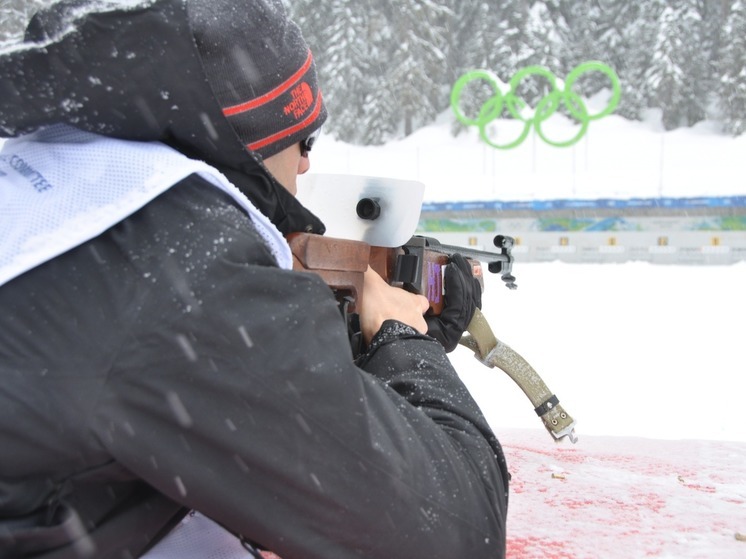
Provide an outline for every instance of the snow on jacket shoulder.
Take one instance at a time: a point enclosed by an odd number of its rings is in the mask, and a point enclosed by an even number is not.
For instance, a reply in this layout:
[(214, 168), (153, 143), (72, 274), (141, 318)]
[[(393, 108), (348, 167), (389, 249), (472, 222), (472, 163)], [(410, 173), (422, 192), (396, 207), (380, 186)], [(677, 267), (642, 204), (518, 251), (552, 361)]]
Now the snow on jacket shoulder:
[(345, 326), (330, 290), (317, 276), (278, 269), (272, 255), (243, 212), (232, 199), (194, 174), (103, 234), (0, 287), (0, 448), (4, 448), (0, 474), (0, 549), (18, 544), (14, 557), (34, 554), (34, 537), (13, 539), (10, 526), (71, 522), (79, 529), (48, 540), (60, 548), (38, 557), (77, 557), (81, 546), (96, 549), (95, 557), (137, 556), (184, 507), (196, 509), (233, 531), (287, 558), (503, 558), (508, 479), (500, 447), (438, 343), (398, 323), (388, 323), (357, 367), (353, 361)]

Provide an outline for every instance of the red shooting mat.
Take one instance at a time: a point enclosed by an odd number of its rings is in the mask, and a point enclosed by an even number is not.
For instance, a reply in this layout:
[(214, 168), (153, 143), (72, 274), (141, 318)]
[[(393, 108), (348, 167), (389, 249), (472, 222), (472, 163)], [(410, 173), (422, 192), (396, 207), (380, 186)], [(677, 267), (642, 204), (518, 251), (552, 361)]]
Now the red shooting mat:
[(746, 559), (746, 443), (696, 440), (676, 441), (580, 435), (577, 444), (555, 443), (547, 432), (538, 430), (509, 430), (497, 433), (504, 447), (512, 477), (508, 521), (508, 559), (626, 559), (649, 558), (684, 559)]

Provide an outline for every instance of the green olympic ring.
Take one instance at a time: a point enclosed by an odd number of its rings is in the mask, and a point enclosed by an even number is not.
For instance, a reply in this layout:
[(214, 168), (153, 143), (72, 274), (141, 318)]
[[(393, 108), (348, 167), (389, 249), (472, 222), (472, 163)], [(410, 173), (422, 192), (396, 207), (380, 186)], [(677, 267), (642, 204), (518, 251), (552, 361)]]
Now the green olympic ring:
[[(508, 149), (516, 147), (522, 143), (533, 128), (543, 141), (556, 147), (568, 147), (578, 142), (587, 131), (590, 122), (611, 114), (617, 106), (621, 97), (621, 88), (619, 78), (609, 66), (597, 61), (590, 61), (580, 64), (571, 70), (563, 84), (559, 84), (555, 75), (546, 68), (538, 66), (529, 66), (521, 69), (513, 77), (507, 86), (507, 93), (502, 93), (505, 86), (493, 73), (485, 70), (477, 70), (466, 73), (455, 82), (451, 94), (451, 105), (458, 120), (466, 126), (478, 126), (483, 142), (497, 149)], [(606, 107), (598, 113), (590, 114), (580, 96), (572, 90), (575, 83), (582, 74), (594, 71), (601, 72), (610, 79), (612, 90), (612, 95)], [(563, 103), (570, 115), (581, 124), (577, 134), (565, 141), (556, 141), (547, 137), (542, 129), (542, 124), (554, 114)], [(476, 118), (472, 119), (463, 114), (460, 108), (460, 100), (464, 87), (476, 79), (486, 82), (495, 92), (481, 107)], [(515, 119), (524, 123), (524, 127), (517, 139), (506, 144), (498, 145), (489, 138), (486, 127), (501, 115), (504, 109)], [(528, 105), (515, 94), (523, 79), (534, 74), (548, 81), (551, 91), (538, 102), (532, 114), (528, 115)]]

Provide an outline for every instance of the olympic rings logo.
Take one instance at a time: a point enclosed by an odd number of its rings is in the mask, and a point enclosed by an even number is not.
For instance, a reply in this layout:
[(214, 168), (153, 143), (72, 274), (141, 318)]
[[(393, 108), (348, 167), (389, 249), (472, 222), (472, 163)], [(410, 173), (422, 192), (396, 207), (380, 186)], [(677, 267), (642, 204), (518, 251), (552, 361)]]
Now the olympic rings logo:
[[(468, 72), (456, 81), (451, 92), (451, 105), (458, 120), (468, 126), (477, 126), (483, 141), (496, 149), (510, 149), (522, 144), (532, 127), (542, 140), (551, 145), (558, 147), (568, 147), (578, 142), (586, 132), (591, 121), (599, 119), (612, 113), (618, 105), (621, 95), (620, 79), (610, 67), (600, 62), (590, 61), (578, 65), (568, 75), (563, 84), (548, 69), (538, 66), (528, 66), (518, 71), (509, 82), (507, 92), (503, 93), (504, 85), (493, 73), (485, 70), (479, 70)], [(600, 72), (607, 76), (611, 82), (612, 94), (607, 106), (600, 112), (591, 115), (579, 95), (572, 90), (579, 77), (587, 72)], [(483, 80), (494, 90), (494, 94), (481, 106), (478, 116), (474, 119), (467, 117), (460, 109), (462, 90), (474, 80)], [(563, 104), (571, 116), (581, 124), (578, 132), (568, 140), (558, 141), (548, 138), (542, 128), (544, 122), (554, 115)], [(497, 144), (489, 138), (487, 126), (502, 115), (504, 108), (514, 118), (524, 123), (523, 129), (517, 139), (505, 144)], [(534, 74), (548, 80), (551, 91), (540, 100), (533, 111), (515, 94), (522, 80)]]

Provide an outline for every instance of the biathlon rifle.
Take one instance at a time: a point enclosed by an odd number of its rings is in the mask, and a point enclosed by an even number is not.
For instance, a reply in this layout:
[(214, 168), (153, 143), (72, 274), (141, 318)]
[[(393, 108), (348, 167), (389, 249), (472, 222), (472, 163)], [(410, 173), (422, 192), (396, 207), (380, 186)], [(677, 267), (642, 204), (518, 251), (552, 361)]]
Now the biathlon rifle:
[[(390, 284), (426, 296), (430, 304), (430, 313), (439, 315), (443, 307), (443, 269), (452, 254), (461, 253), (471, 264), (473, 273), (484, 289), (483, 263), (487, 263), (488, 272), (500, 274), (508, 289), (517, 289), (512, 271), (514, 238), (501, 235), (494, 236), (494, 244), (500, 252), (492, 252), (442, 244), (432, 237), (415, 236), (402, 246), (393, 248), (372, 246), (366, 242), (329, 237), (306, 233), (290, 235), (288, 241), (292, 250), (295, 270), (317, 273), (333, 289), (339, 301), (345, 303), (347, 312), (355, 312), (363, 297), (363, 276), (369, 265)], [(536, 371), (519, 354), (497, 339), (481, 311), (477, 308), (474, 317), (460, 343), (472, 350), (479, 361), (491, 368), (497, 367), (509, 375), (527, 395), (546, 428), (557, 442), (567, 436), (573, 443), (577, 441), (575, 434), (575, 421), (567, 413)], [(366, 214), (365, 205), (375, 206), (377, 201), (363, 198), (358, 206), (358, 213)]]

